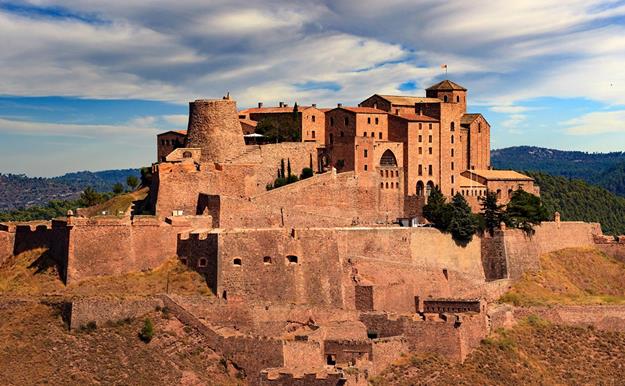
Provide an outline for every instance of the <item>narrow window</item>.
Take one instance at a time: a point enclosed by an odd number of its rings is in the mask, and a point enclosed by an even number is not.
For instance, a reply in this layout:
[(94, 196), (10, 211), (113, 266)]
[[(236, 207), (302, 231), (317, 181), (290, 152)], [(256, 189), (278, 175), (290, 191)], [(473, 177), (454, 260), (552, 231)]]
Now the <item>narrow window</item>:
[(290, 264), (298, 264), (298, 257), (294, 255), (288, 255), (287, 258), (287, 263)]
[(432, 125), (430, 122), (429, 126), (429, 130), (432, 130)]
[(478, 122), (478, 133), (481, 133), (481, 122)]
[(444, 102), (448, 102), (448, 97), (446, 94), (444, 97)]
[(451, 169), (453, 172), (454, 168), (454, 162), (451, 162)]
[(242, 262), (240, 258), (235, 258), (233, 261), (233, 265), (236, 266), (241, 266), (242, 264)]
[(451, 182), (453, 185), (454, 181), (454, 177), (452, 174), (451, 178)]
[(460, 98), (458, 95), (456, 98), (456, 102), (459, 103), (460, 102)]
[(331, 133), (330, 132), (329, 139), (330, 144), (333, 144), (333, 134)]
[(388, 183), (387, 181), (385, 184), (386, 189), (387, 188), (388, 189), (389, 188)]
[(452, 135), (451, 138), (451, 144), (454, 144), (454, 135)]
[(365, 137), (367, 137), (367, 132), (364, 132), (363, 135)]
[(451, 188), (451, 195), (454, 196), (454, 188)]
[(418, 127), (420, 131), (421, 129), (422, 131), (422, 123), (419, 123)]
[(312, 134), (312, 138), (314, 139), (316, 135), (315, 131), (313, 129)]
[(422, 176), (422, 165), (419, 165), (418, 168), (418, 175), (421, 176)]
[(446, 280), (447, 279), (448, 281), (448, 271), (445, 267), (445, 269), (443, 269), (443, 274)]
[(375, 138), (375, 133), (373, 132), (371, 132), (371, 137), (374, 138)]
[(433, 138), (432, 135), (429, 135), (428, 140), (429, 143), (432, 143)]
[(371, 124), (371, 117), (368, 117), (367, 119), (367, 123), (370, 124)]
[(332, 117), (330, 117), (330, 126), (334, 126), (334, 118)]
[(344, 121), (345, 126), (348, 126), (349, 124), (349, 120), (347, 116), (346, 118), (345, 116)]
[(380, 173), (381, 177), (384, 177), (384, 171), (380, 170)]
[(380, 140), (384, 137), (382, 137), (382, 132), (379, 132), (379, 138)]
[(342, 130), (340, 133), (341, 138), (342, 137), (344, 137), (344, 133)]
[(364, 165), (364, 171), (367, 171), (368, 169), (368, 165)]
[(419, 135), (418, 137), (418, 141), (421, 142), (422, 142), (422, 135)]
[(452, 120), (450, 127), (451, 125), (450, 130), (451, 131), (455, 131), (455, 124)]
[(430, 155), (434, 154), (433, 153), (432, 147), (429, 147), (428, 150)]
[(198, 263), (198, 267), (206, 267), (207, 265), (207, 259), (203, 258), (199, 259)]
[(431, 176), (433, 175), (433, 170), (432, 165), (428, 165), (428, 175)]
[(312, 117), (312, 122), (315, 122), (316, 121), (316, 117), (317, 116), (313, 115), (312, 115), (311, 119)]
[(376, 117), (375, 120), (375, 121), (376, 126), (379, 122), (379, 118)]
[(384, 188), (384, 184), (382, 181), (380, 184), (380, 188)]
[(389, 171), (387, 170), (385, 170), (385, 177), (387, 177), (388, 179), (389, 175)]
[(418, 154), (420, 154), (421, 156), (422, 152), (422, 147), (419, 147), (418, 150)]
[(368, 150), (366, 149), (364, 149), (364, 158), (367, 158), (368, 156)]

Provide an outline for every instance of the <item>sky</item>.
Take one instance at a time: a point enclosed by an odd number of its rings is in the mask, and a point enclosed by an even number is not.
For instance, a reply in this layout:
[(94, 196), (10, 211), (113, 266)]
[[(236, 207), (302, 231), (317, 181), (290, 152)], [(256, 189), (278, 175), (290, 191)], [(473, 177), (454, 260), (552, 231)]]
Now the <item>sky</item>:
[(374, 93), (424, 96), (424, 89), (446, 77), (440, 64), (448, 64), (448, 78), (469, 89), (469, 112), (481, 112), (490, 123), (492, 148), (525, 145), (594, 152), (625, 151), (625, 1), (562, 0), (516, 1), (323, 0), (187, 0), (36, 0), (19, 2), (0, 0), (0, 173), (22, 173), (32, 176), (52, 176), (79, 170), (99, 170), (146, 166), (156, 160), (156, 133), (186, 127), (189, 101), (199, 98), (219, 98), (229, 92), (240, 108), (282, 102), (324, 106), (355, 105)]

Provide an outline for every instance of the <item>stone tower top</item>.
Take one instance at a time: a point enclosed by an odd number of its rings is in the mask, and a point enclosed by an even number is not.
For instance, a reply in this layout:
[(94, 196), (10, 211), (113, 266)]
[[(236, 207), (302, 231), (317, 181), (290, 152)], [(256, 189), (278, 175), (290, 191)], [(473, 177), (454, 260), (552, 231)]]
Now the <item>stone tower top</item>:
[(189, 119), (186, 143), (185, 147), (202, 148), (201, 162), (224, 162), (244, 152), (245, 146), (242, 130), (239, 120), (235, 101), (230, 99), (200, 99), (189, 103)]

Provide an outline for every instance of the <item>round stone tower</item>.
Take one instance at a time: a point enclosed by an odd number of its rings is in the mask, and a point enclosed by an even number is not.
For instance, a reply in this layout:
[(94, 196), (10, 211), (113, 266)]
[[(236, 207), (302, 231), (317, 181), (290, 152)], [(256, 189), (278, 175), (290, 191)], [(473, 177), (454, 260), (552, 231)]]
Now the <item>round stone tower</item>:
[(217, 100), (197, 100), (189, 103), (189, 118), (186, 142), (186, 147), (193, 148), (202, 148), (201, 161), (206, 162), (225, 162), (243, 153), (245, 149), (245, 145), (241, 126), (238, 117), (235, 101), (228, 98)]

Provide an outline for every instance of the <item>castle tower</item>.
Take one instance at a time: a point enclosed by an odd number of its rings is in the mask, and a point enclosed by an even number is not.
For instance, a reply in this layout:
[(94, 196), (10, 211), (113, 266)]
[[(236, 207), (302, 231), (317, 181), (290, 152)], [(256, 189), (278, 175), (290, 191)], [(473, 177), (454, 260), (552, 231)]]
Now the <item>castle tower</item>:
[(441, 99), (445, 103), (453, 103), (459, 105), (462, 111), (466, 113), (466, 99), (467, 89), (449, 80), (444, 80), (426, 89), (426, 96), (428, 97)]
[(228, 98), (223, 99), (203, 100), (197, 100), (189, 103), (189, 118), (186, 142), (186, 147), (202, 149), (201, 162), (224, 162), (244, 152), (245, 146), (242, 130), (237, 113), (236, 102)]

